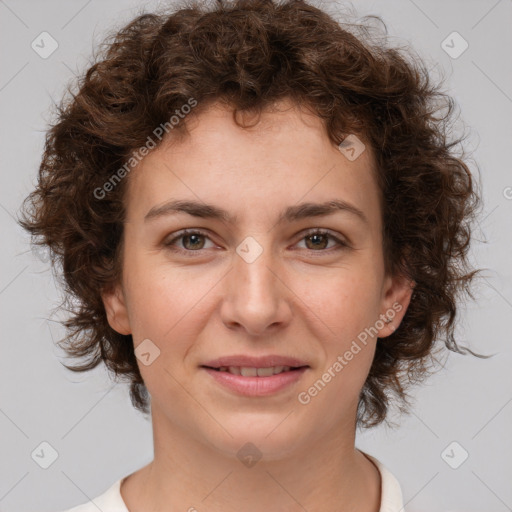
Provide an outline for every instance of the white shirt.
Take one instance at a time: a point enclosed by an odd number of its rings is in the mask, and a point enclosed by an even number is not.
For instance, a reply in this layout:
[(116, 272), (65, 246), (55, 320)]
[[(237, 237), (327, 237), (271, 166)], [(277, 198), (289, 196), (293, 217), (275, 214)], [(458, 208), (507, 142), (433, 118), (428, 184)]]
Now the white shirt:
[[(359, 450), (376, 465), (381, 475), (381, 502), (379, 512), (404, 512), (401, 488), (398, 481), (390, 471), (376, 458)], [(127, 507), (122, 498), (120, 491), (121, 483), (127, 477), (123, 477), (117, 481), (103, 493), (92, 501), (74, 507), (63, 512), (98, 512), (99, 509), (103, 512), (129, 512)]]

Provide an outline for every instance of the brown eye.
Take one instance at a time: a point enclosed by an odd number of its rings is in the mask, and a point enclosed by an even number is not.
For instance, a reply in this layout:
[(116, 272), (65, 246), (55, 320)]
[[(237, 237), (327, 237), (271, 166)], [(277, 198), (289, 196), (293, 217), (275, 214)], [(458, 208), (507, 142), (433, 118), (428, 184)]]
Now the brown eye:
[(203, 237), (203, 235), (199, 234), (190, 234), (186, 235), (183, 235), (179, 238), (183, 238), (183, 244), (186, 249), (202, 249), (204, 245), (204, 240), (202, 241), (203, 243), (201, 243), (201, 237)]
[(170, 250), (177, 252), (188, 253), (198, 252), (209, 247), (205, 247), (205, 240), (209, 240), (207, 234), (194, 230), (185, 230), (180, 232), (174, 237), (171, 240), (164, 242), (164, 246)]
[(324, 234), (315, 234), (305, 237), (306, 240), (310, 242), (310, 244), (306, 243), (309, 249), (315, 250), (316, 249), (324, 249), (327, 247), (328, 243), (328, 236)]
[[(343, 241), (328, 231), (317, 229), (307, 232), (301, 240), (305, 240), (306, 249), (315, 252), (332, 252), (329, 250), (336, 250), (349, 248), (349, 244)], [(328, 247), (331, 240), (335, 242), (334, 246)]]

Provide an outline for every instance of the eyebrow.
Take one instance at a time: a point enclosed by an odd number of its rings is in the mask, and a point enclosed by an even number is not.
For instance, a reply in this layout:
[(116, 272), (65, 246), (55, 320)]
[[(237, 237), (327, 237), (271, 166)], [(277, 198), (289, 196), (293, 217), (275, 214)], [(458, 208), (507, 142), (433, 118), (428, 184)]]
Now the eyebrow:
[[(145, 215), (144, 222), (165, 216), (183, 213), (196, 217), (203, 218), (215, 219), (232, 224), (236, 224), (238, 217), (217, 206), (189, 200), (171, 200), (163, 204), (154, 207)], [(367, 218), (363, 212), (358, 208), (351, 204), (339, 199), (337, 199), (321, 203), (316, 203), (308, 202), (288, 207), (280, 215), (277, 222), (279, 224), (286, 222), (295, 222), (306, 218), (328, 216), (340, 211), (351, 213), (367, 224), (369, 223)]]

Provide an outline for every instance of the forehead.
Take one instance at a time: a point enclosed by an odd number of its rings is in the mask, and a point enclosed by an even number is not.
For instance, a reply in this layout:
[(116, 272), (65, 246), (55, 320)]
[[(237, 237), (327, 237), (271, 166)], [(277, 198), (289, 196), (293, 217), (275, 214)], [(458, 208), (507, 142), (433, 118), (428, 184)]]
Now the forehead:
[(240, 220), (249, 209), (259, 209), (263, 214), (274, 206), (281, 211), (283, 206), (305, 201), (319, 202), (338, 198), (355, 203), (370, 215), (379, 204), (379, 193), (374, 176), (373, 156), (368, 146), (357, 159), (350, 161), (330, 140), (324, 125), (319, 117), (299, 109), (290, 102), (284, 101), (259, 116), (242, 115), (237, 118), (247, 127), (241, 128), (234, 122), (232, 108), (215, 103), (198, 115), (191, 115), (183, 121), (187, 123), (188, 135), (174, 139), (172, 131), (160, 146), (149, 153), (130, 173), (127, 196), (127, 214), (133, 218), (143, 216), (154, 206), (172, 199), (189, 199), (222, 205)]

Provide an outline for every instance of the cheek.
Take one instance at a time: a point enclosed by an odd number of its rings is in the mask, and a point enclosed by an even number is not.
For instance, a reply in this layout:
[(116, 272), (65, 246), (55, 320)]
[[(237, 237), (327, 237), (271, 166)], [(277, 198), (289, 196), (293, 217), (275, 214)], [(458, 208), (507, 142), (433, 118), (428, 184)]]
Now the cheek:
[(379, 276), (371, 269), (357, 270), (353, 268), (342, 268), (328, 273), (324, 273), (304, 279), (303, 275), (296, 278), (293, 288), (297, 296), (301, 299), (298, 303), (311, 324), (318, 325), (322, 332), (321, 339), (327, 340), (331, 339), (334, 344), (343, 345), (350, 338), (355, 337), (366, 328), (374, 324), (379, 312), (380, 300), (379, 289)]
[[(140, 373), (152, 396), (158, 399), (163, 390), (172, 395), (175, 404), (179, 404), (183, 399), (183, 408), (186, 404), (186, 399), (175, 379), (181, 380), (180, 373), (192, 342), (197, 337), (200, 324), (196, 321), (201, 313), (201, 298), (205, 292), (200, 290), (177, 269), (170, 270), (161, 266), (145, 264), (141, 260), (139, 265), (126, 265), (125, 284), (130, 301), (129, 306), (129, 315), (136, 354), (151, 353), (151, 363), (146, 365), (140, 357), (136, 358)], [(150, 340), (150, 344), (145, 340)]]
[(215, 279), (207, 273), (200, 278), (193, 274), (193, 270), (154, 262), (154, 258), (140, 253), (126, 260), (124, 280), (130, 301), (129, 306), (129, 314), (135, 336), (149, 337), (150, 332), (154, 337), (162, 340), (180, 335), (190, 322), (189, 318), (194, 315), (194, 311), (201, 307), (201, 298), (215, 285)]

